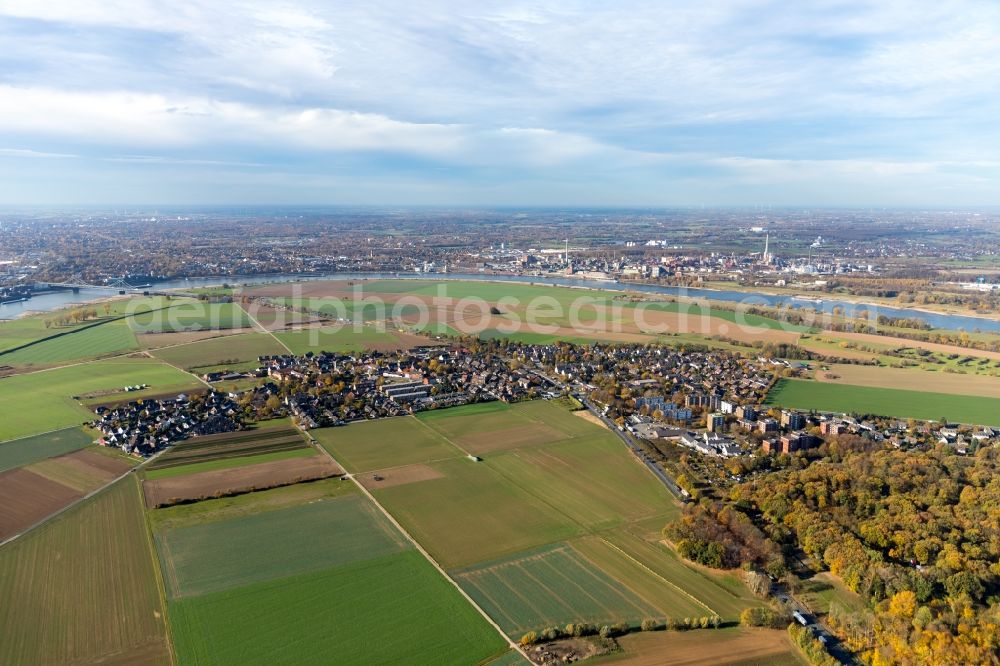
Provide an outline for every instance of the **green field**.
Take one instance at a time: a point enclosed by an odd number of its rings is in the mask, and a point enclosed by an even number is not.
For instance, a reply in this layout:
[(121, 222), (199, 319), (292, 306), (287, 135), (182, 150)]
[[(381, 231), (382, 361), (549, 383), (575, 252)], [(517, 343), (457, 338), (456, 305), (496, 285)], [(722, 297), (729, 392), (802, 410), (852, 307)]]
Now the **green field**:
[(259, 356), (287, 354), (287, 352), (271, 335), (262, 333), (244, 333), (246, 334), (229, 335), (162, 349), (152, 352), (154, 356), (184, 369), (205, 368), (213, 366), (230, 366), (248, 362), (255, 362)]
[(125, 320), (106, 323), (42, 341), (25, 348), (0, 355), (0, 363), (15, 365), (52, 365), (74, 360), (94, 358), (129, 351), (138, 347), (135, 336)]
[(35, 436), (15, 440), (0, 444), (0, 472), (84, 448), (92, 442), (92, 438), (85, 433), (82, 428), (70, 428)]
[(389, 664), (484, 663), (508, 650), (504, 640), (349, 481), (322, 481), (149, 512), (171, 598), (169, 614), (178, 660), (184, 664), (304, 663)]
[(431, 467), (443, 474), (442, 478), (373, 490), (373, 494), (414, 537), (445, 567), (460, 567), (500, 557), (577, 535), (582, 529), (553, 506), (510, 483), (487, 465), (463, 457), (432, 463)]
[[(308, 445), (299, 432), (285, 418), (268, 425), (254, 429), (188, 439), (174, 445), (146, 467), (150, 479), (189, 473), (193, 466), (219, 462), (220, 467), (208, 467), (203, 469), (221, 469), (227, 466), (238, 466), (252, 463), (231, 461), (256, 455), (296, 452), (306, 455), (315, 454), (315, 449)], [(225, 465), (228, 460), (231, 464)]]
[(556, 507), (575, 522), (593, 530), (604, 529), (628, 522), (661, 515), (665, 524), (677, 513), (669, 493), (661, 484), (656, 482), (645, 467), (626, 452), (622, 444), (609, 434), (599, 433), (541, 447), (522, 448), (504, 455), (488, 457), (484, 462), (514, 485), (525, 488)]
[(349, 352), (363, 350), (373, 345), (391, 345), (397, 343), (397, 337), (388, 331), (378, 331), (374, 326), (365, 326), (359, 331), (355, 331), (353, 326), (346, 325), (342, 326), (278, 332), (274, 335), (295, 354), (302, 355), (309, 351)]
[(318, 570), (397, 552), (409, 546), (402, 537), (369, 502), (359, 495), (352, 495), (221, 521), (178, 528), (158, 533), (156, 537), (168, 592), (171, 597), (195, 596)]
[[(6, 350), (66, 332), (72, 332), (76, 335), (96, 323), (136, 312), (157, 309), (168, 305), (168, 299), (161, 297), (127, 297), (85, 307), (97, 310), (98, 318), (62, 325), (54, 323), (57, 318), (70, 312), (76, 308), (71, 308), (10, 320), (0, 321), (0, 351)], [(46, 327), (47, 320), (51, 326)]]
[[(602, 624), (622, 621), (636, 624), (644, 618), (666, 617), (664, 610), (646, 602), (634, 592), (603, 572), (569, 546), (559, 544), (456, 572), (456, 576), (467, 591), (501, 626), (510, 636), (518, 636), (528, 631), (580, 621)], [(674, 610), (680, 615), (705, 614), (704, 609), (676, 594)]]
[(355, 423), (345, 427), (327, 428), (310, 431), (321, 446), (331, 453), (338, 462), (351, 472), (370, 471), (461, 456), (462, 452), (444, 441), (429, 429), (423, 427), (412, 417), (394, 418)]
[(133, 330), (138, 333), (173, 332), (196, 330), (212, 330), (250, 327), (250, 319), (237, 303), (210, 303), (206, 301), (185, 300), (176, 302), (167, 310), (137, 314), (129, 320)]
[(276, 452), (231, 457), (181, 465), (151, 469), (145, 473), (146, 478), (153, 480), (209, 471), (215, 471), (269, 462), (318, 455), (313, 448), (296, 448)]
[(420, 306), (414, 303), (402, 303), (398, 305), (388, 302), (374, 302), (356, 301), (349, 298), (325, 297), (308, 297), (304, 298), (272, 298), (273, 302), (296, 309), (303, 309), (329, 317), (354, 321), (372, 321), (420, 315)]
[(277, 664), (329, 663), (346, 664), (477, 664), (506, 652), (507, 644), (428, 562), (413, 549), (332, 568), (198, 597), (181, 599), (171, 604), (171, 622), (180, 663), (193, 665), (262, 663)]
[(93, 418), (93, 413), (71, 398), (94, 392), (121, 390), (125, 385), (150, 384), (147, 391), (126, 394), (132, 399), (173, 390), (182, 391), (202, 385), (191, 376), (177, 369), (153, 360), (140, 358), (123, 358), (70, 366), (62, 368), (0, 378), (0, 441), (37, 434), (80, 424)]
[[(738, 325), (767, 330), (781, 330), (799, 332), (810, 331), (809, 327), (782, 322), (775, 319), (747, 313), (740, 313), (730, 310), (719, 308), (712, 308), (710, 304), (703, 306), (693, 302), (650, 302), (639, 305), (638, 309), (645, 310), (684, 314), (692, 318), (707, 316), (724, 320)], [(631, 320), (633, 315), (628, 315)]]
[(132, 663), (170, 664), (162, 603), (136, 481), (131, 476), (0, 550), (0, 664), (34, 664), (109, 663), (127, 656)]
[(768, 395), (767, 404), (797, 409), (878, 415), (929, 420), (937, 420), (943, 417), (953, 422), (995, 426), (1000, 425), (1000, 399), (955, 395), (931, 392), (870, 387), (799, 380), (781, 380)]

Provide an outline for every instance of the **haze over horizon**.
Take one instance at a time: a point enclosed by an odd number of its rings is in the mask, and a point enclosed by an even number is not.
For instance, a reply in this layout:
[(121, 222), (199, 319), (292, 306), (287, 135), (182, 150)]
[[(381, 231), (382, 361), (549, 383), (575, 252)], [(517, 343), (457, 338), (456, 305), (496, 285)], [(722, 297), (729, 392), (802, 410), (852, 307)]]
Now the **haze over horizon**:
[(0, 205), (123, 204), (297, 204), (483, 206), (887, 206), (968, 207), (1000, 204), (1000, 132), (995, 119), (1000, 101), (1000, 6), (987, 2), (813, 2), (796, 5), (757, 1), (689, 3), (623, 2), (598, 10), (583, 2), (509, 3), (382, 2), (365, 5), (300, 1), (214, 2), (145, 2), (0, 0), (0, 177)]

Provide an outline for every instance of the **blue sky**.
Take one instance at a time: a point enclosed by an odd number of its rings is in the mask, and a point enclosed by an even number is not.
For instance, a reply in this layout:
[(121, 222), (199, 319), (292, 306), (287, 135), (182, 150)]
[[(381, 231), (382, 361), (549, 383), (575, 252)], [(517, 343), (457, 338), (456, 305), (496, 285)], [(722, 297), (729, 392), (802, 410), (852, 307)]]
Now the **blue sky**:
[(261, 203), (643, 206), (702, 205), (975, 206), (1000, 203), (1000, 2), (906, 0), (770, 2), (746, 0), (686, 2), (406, 2), (59, 0), (0, 0), (0, 204)]

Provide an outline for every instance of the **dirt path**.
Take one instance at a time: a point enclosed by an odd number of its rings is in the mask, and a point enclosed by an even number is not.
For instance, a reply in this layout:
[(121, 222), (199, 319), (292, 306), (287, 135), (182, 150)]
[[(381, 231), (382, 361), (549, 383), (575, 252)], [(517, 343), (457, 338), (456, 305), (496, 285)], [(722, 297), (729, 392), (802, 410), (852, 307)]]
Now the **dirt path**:
[(244, 311), (251, 322), (259, 331), (265, 333), (271, 337), (283, 348), (291, 355), (294, 355), (291, 349), (269, 329), (265, 327), (241, 304), (239, 304), (240, 309)]

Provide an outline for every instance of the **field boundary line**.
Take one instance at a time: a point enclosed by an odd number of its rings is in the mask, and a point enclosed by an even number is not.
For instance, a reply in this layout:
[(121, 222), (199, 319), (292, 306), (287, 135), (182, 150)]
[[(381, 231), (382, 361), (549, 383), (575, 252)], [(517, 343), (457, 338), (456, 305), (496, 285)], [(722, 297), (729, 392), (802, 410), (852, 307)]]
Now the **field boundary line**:
[(446, 435), (424, 422), (415, 415), (409, 415), (422, 426), (432, 432), (433, 434), (442, 439), (459, 451), (466, 457), (471, 457), (474, 455), (463, 448)]
[[(507, 643), (509, 648), (516, 650), (522, 657), (531, 662), (524, 650), (507, 635), (500, 626), (446, 571), (433, 557), (395, 518), (351, 473), (345, 473), (345, 477), (351, 480), (360, 490), (383, 514), (417, 550), (461, 595), (500, 635)], [(327, 457), (342, 469), (344, 469), (328, 450), (320, 447)]]
[(715, 615), (721, 617), (719, 613), (717, 612), (707, 604), (679, 586), (661, 575), (619, 547), (602, 536), (597, 537), (607, 545), (620, 553), (628, 559), (657, 578), (675, 589)]
[(174, 649), (172, 631), (169, 619), (168, 603), (163, 575), (148, 514), (145, 504), (145, 500), (139, 480), (137, 476), (135, 485), (142, 514), (142, 519), (145, 529), (148, 554), (152, 560), (153, 568), (157, 585), (157, 589), (163, 611), (162, 619), (164, 626), (168, 652), (170, 656), (171, 664), (178, 664), (177, 656)]
[(242, 303), (238, 303), (239, 308), (245, 313), (250, 321), (255, 327), (259, 327), (260, 331), (270, 336), (291, 355), (295, 355), (289, 347), (270, 330), (265, 327), (244, 307)]

